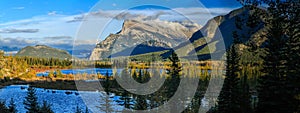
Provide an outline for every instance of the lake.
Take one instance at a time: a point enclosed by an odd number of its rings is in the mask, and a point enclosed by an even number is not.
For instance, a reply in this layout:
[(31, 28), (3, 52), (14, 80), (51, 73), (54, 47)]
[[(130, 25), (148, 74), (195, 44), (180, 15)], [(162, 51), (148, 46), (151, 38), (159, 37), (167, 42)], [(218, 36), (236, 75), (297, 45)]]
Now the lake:
[[(61, 74), (70, 74), (74, 75), (79, 74), (85, 74), (83, 73), (90, 74), (98, 74), (100, 73), (102, 75), (106, 75), (106, 73), (108, 73), (110, 77), (113, 73), (113, 69), (109, 68), (89, 68), (87, 69), (67, 69), (59, 70), (63, 73)], [(36, 76), (48, 76), (50, 71), (44, 71), (46, 72), (41, 72), (36, 74)], [(123, 69), (116, 69), (117, 73), (121, 74), (119, 73), (121, 73)], [(165, 69), (160, 69), (160, 73), (163, 73), (161, 72)], [(138, 72), (138, 69), (135, 70)], [(151, 69), (147, 69), (148, 71)]]
[[(100, 73), (101, 75), (105, 75), (107, 73), (110, 75), (112, 75), (113, 71), (113, 69), (109, 68), (89, 68), (87, 69), (69, 69), (61, 70), (62, 74), (85, 74), (83, 73), (90, 74), (96, 74)], [(47, 71), (43, 72), (37, 73), (37, 76), (48, 76), (48, 75), (50, 71)], [(118, 74), (120, 72), (121, 72), (122, 69), (117, 69)]]

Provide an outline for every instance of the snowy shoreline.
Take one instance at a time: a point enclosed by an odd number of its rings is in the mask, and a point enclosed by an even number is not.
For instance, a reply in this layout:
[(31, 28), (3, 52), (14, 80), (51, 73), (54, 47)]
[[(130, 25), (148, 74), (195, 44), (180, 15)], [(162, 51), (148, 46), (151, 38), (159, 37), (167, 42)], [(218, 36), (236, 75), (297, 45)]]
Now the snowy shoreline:
[[(65, 113), (74, 113), (78, 105), (80, 109), (85, 110), (87, 105), (89, 109), (91, 111), (98, 111), (99, 113), (99, 108), (96, 106), (100, 106), (102, 102), (101, 103), (101, 98), (105, 98), (103, 96), (103, 92), (87, 91), (64, 90), (62, 90), (48, 89), (40, 88), (36, 88), (36, 96), (37, 94), (39, 104), (42, 104), (43, 101), (47, 101), (51, 106), (54, 112), (60, 113), (64, 112)], [(27, 92), (28, 85), (9, 85), (11, 86), (6, 86), (0, 89), (0, 100), (5, 101), (8, 105), (10, 98), (13, 98), (15, 102), (18, 112), (19, 113), (23, 113), (27, 111), (24, 108), (23, 102), (26, 96)], [(124, 109), (120, 106), (119, 106), (113, 101), (112, 100), (112, 104), (117, 106), (113, 108), (117, 110), (119, 110)], [(112, 99), (114, 100), (119, 98), (114, 98)]]

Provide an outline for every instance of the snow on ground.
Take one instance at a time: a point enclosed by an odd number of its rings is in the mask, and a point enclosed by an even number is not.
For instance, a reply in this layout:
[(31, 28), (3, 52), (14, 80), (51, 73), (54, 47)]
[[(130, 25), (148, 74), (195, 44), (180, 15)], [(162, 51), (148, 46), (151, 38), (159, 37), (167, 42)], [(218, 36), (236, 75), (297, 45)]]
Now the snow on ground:
[[(37, 94), (39, 104), (41, 105), (43, 101), (47, 101), (51, 106), (52, 110), (57, 113), (74, 113), (76, 109), (76, 106), (79, 106), (84, 112), (86, 108), (87, 105), (90, 111), (98, 112), (102, 113), (101, 112), (98, 107), (103, 103), (103, 99), (100, 99), (101, 97), (103, 98), (103, 92), (95, 92), (79, 91), (79, 92), (71, 90), (54, 90), (50, 89), (36, 88), (36, 96)], [(0, 100), (6, 101), (6, 104), (8, 104), (10, 100), (10, 98), (13, 98), (17, 107), (18, 112), (21, 113), (25, 113), (26, 111), (24, 107), (23, 102), (27, 94), (27, 91), (28, 85), (11, 85), (0, 89)], [(115, 101), (111, 103), (116, 111), (120, 111), (124, 108), (123, 107), (118, 105)], [(114, 96), (113, 100), (115, 100), (119, 98), (120, 97)], [(71, 92), (71, 94), (66, 94), (66, 92)]]

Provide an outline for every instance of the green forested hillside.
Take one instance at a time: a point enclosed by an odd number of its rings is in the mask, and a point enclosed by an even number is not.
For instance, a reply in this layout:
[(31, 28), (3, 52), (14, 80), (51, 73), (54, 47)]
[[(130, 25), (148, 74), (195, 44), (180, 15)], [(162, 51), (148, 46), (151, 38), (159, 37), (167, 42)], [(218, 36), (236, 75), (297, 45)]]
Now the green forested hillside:
[(66, 51), (57, 49), (49, 47), (49, 46), (42, 45), (38, 45), (36, 46), (28, 46), (20, 50), (16, 55), (17, 56), (27, 56), (31, 57), (46, 58), (53, 58), (66, 59), (70, 59), (73, 57)]

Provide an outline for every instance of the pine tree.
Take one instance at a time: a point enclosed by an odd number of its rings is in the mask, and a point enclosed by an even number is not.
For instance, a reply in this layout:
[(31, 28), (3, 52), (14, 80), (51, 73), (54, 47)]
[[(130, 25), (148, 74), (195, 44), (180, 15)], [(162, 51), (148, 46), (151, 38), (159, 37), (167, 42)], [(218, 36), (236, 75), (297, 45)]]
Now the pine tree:
[[(136, 103), (134, 105), (134, 109), (139, 110), (146, 110), (148, 106), (146, 99), (146, 97), (142, 95), (136, 95), (134, 96), (135, 98)], [(141, 69), (140, 68), (138, 79), (137, 77), (138, 82), (143, 83), (145, 83), (146, 82), (145, 77), (146, 75), (147, 77), (146, 73), (143, 73), (143, 76), (142, 73)], [(137, 89), (137, 93), (138, 92), (142, 90), (144, 90), (139, 87), (137, 87), (136, 91)]]
[[(239, 102), (240, 102), (239, 91), (239, 83), (238, 72), (240, 71), (239, 66), (239, 60), (240, 58), (236, 50), (236, 42), (235, 40), (233, 44), (227, 52), (227, 58), (226, 73), (224, 83), (222, 89), (218, 98), (218, 104), (217, 106), (218, 112), (223, 113), (239, 113), (241, 112)], [(238, 39), (237, 38), (237, 36), (234, 32), (234, 40)]]
[(11, 113), (17, 113), (17, 111), (15, 103), (12, 97), (11, 99), (8, 107), (8, 111)]
[(133, 74), (132, 75), (133, 79), (137, 81), (138, 79), (137, 80), (138, 77), (136, 72), (135, 69), (132, 69)]
[(85, 113), (89, 113), (89, 111), (88, 107), (86, 107), (85, 112)]
[(135, 101), (136, 99), (136, 103), (134, 105), (134, 109), (139, 110), (146, 110), (148, 106), (146, 99), (143, 95), (137, 95)]
[(255, 7), (261, 4), (267, 5), (267, 13), (260, 17), (264, 18), (265, 30), (266, 35), (263, 35), (263, 38), (268, 38), (264, 45), (265, 49), (265, 55), (261, 57), (264, 61), (263, 66), (263, 75), (259, 79), (258, 92), (258, 96), (259, 102), (258, 103), (257, 112), (265, 112), (288, 113), (299, 112), (300, 105), (299, 99), (295, 98), (300, 95), (299, 88), (300, 87), (299, 80), (299, 67), (300, 69), (299, 62), (300, 64), (299, 55), (299, 37), (300, 33), (299, 29), (300, 17), (299, 6), (300, 8), (299, 0), (238, 0), (243, 2), (240, 3), (245, 3), (245, 1), (251, 5)]
[(258, 91), (258, 96), (259, 100), (257, 110), (257, 112), (267, 112), (288, 113), (292, 113), (296, 111), (294, 105), (289, 101), (293, 101), (295, 97), (294, 97), (293, 93), (290, 88), (289, 82), (287, 78), (289, 77), (287, 72), (290, 70), (288, 64), (288, 59), (292, 57), (289, 54), (288, 45), (287, 45), (290, 38), (287, 34), (287, 30), (289, 26), (287, 25), (286, 20), (292, 16), (288, 13), (289, 7), (284, 6), (291, 3), (283, 1), (267, 1), (266, 3), (269, 5), (268, 10), (269, 14), (266, 19), (267, 29), (266, 33), (267, 42), (265, 47), (266, 49), (266, 55), (262, 57), (264, 60), (263, 68), (264, 76), (260, 77)]
[(110, 92), (109, 94), (110, 90), (109, 89), (110, 86), (109, 75), (107, 70), (105, 77), (107, 78), (105, 78), (106, 80), (104, 84), (104, 89), (106, 93), (107, 94), (102, 94), (104, 95), (100, 97), (101, 102), (105, 102), (99, 106), (99, 107), (101, 111), (106, 113), (110, 113), (114, 112), (113, 108), (111, 107), (114, 106), (110, 103), (112, 103), (112, 101), (109, 96)]
[(252, 107), (251, 106), (251, 96), (249, 88), (248, 78), (248, 74), (250, 73), (243, 72), (244, 74), (245, 75), (241, 75), (241, 79), (239, 83), (240, 89), (240, 103), (239, 101), (241, 113), (252, 113), (253, 111)]
[(23, 103), (25, 106), (26, 111), (27, 109), (27, 113), (35, 113), (39, 112), (39, 106), (37, 101), (37, 97), (35, 93), (36, 91), (33, 87), (29, 87), (28, 89), (27, 96), (26, 96), (24, 101)]
[[(180, 83), (180, 73), (182, 70), (181, 66), (180, 65), (180, 61), (176, 53), (174, 52), (172, 52), (171, 56), (169, 58), (170, 62), (171, 60), (171, 65), (169, 69), (167, 69), (168, 73), (167, 74), (171, 77), (167, 78), (168, 84), (167, 82), (167, 86), (165, 90), (168, 91), (164, 93), (166, 93), (167, 98), (170, 98), (175, 94)], [(178, 109), (178, 107), (177, 103), (173, 103), (175, 104), (171, 104), (170, 108), (170, 112), (178, 112), (177, 107)], [(178, 100), (180, 104), (180, 102), (182, 100)]]
[(139, 73), (137, 78), (137, 82), (142, 83), (143, 81), (143, 76), (142, 69), (139, 69)]
[[(300, 85), (299, 80), (300, 82), (300, 47), (300, 28), (299, 30), (300, 22), (300, 4), (299, 2), (292, 5), (291, 4), (286, 4), (289, 9), (288, 11), (289, 15), (289, 17), (286, 23), (288, 24), (286, 25), (290, 27), (287, 28), (287, 34), (289, 37), (288, 44), (287, 42), (288, 50), (287, 48), (288, 53), (287, 57), (288, 57), (287, 63), (288, 67), (287, 78), (286, 82), (290, 96), (291, 97), (289, 101), (290, 109), (294, 109), (292, 111), (296, 112), (300, 112), (300, 98), (299, 100), (300, 92), (300, 88), (299, 90)], [(296, 98), (297, 96), (298, 98), (298, 99)]]
[(4, 113), (8, 113), (8, 109), (7, 106), (6, 106), (4, 101), (0, 101), (0, 111)]
[(39, 113), (54, 113), (54, 111), (52, 111), (50, 105), (45, 101), (43, 101), (43, 105), (41, 106), (40, 111)]
[(82, 113), (82, 112), (78, 105), (77, 104), (75, 111), (75, 113)]
[(174, 52), (172, 52), (171, 56), (169, 57), (169, 61), (170, 60), (172, 64), (171, 63), (170, 69), (167, 69), (168, 74), (167, 72), (167, 74), (171, 77), (167, 80), (169, 81), (168, 90), (169, 94), (168, 97), (170, 97), (174, 94), (172, 93), (175, 93), (180, 82), (180, 73), (182, 70), (182, 69), (179, 63), (180, 61), (176, 53)]
[(130, 96), (128, 91), (124, 90), (121, 95), (120, 100), (121, 103), (118, 104), (121, 105), (128, 109), (129, 109), (133, 108), (132, 104), (133, 105), (132, 103), (133, 101), (131, 96)]
[(115, 112), (112, 107), (113, 107), (112, 102), (114, 102), (110, 99), (109, 94), (103, 94), (105, 95), (100, 97), (101, 102), (105, 102), (99, 106), (99, 107), (102, 113), (103, 112), (107, 113), (111, 113)]
[(105, 75), (105, 78), (104, 89), (107, 95), (108, 94), (109, 94), (110, 89), (109, 91), (110, 87), (110, 82), (109, 77), (110, 79), (108, 72), (108, 70)]
[(142, 78), (143, 82), (142, 80), (142, 83), (146, 83), (147, 82), (151, 79), (150, 74), (145, 68), (144, 74)]

